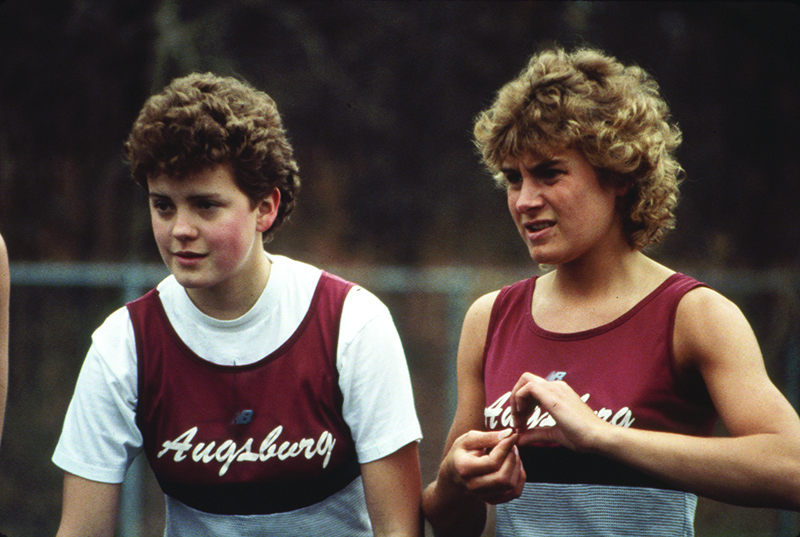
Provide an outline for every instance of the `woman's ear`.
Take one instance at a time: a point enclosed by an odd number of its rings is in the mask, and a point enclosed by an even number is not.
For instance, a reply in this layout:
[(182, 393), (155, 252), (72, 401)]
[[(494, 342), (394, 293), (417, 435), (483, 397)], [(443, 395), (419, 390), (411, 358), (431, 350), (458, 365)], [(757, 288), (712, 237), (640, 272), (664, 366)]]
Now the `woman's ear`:
[(256, 231), (263, 233), (269, 230), (277, 217), (280, 204), (280, 191), (275, 187), (269, 194), (261, 199), (256, 205), (257, 215), (257, 226)]

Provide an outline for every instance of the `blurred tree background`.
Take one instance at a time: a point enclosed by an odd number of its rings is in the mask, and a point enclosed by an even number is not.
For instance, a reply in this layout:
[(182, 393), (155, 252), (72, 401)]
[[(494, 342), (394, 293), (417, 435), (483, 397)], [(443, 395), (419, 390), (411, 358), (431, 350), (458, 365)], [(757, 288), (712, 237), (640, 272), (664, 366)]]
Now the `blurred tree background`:
[[(120, 148), (143, 101), (176, 77), (198, 70), (242, 77), (275, 98), (295, 148), (303, 183), (297, 210), (268, 248), (326, 267), (388, 265), (417, 268), (457, 265), (488, 268), (528, 267), (531, 263), (506, 213), (505, 199), (479, 164), (471, 143), (472, 118), (489, 104), (498, 88), (518, 73), (538, 46), (590, 44), (643, 67), (654, 75), (685, 134), (680, 159), (687, 171), (676, 229), (653, 255), (674, 267), (796, 271), (800, 261), (800, 39), (800, 8), (789, 2), (652, 2), (161, 0), (7, 0), (0, 5), (0, 227), (13, 262), (72, 261), (160, 261), (151, 237), (144, 194), (130, 181)], [(34, 419), (38, 433), (25, 438), (6, 435), (0, 461), (0, 514), (16, 505), (15, 514), (0, 515), (0, 522), (39, 536), (54, 532), (60, 504), (60, 476), (48, 463), (90, 332), (119, 301), (118, 295), (49, 292), (46, 305), (15, 289), (12, 305), (12, 398), (7, 428), (24, 419)], [(414, 303), (387, 296), (408, 347), (413, 376), (444, 346), (419, 319), (434, 315), (434, 299), (413, 297)], [(724, 525), (725, 512), (706, 511), (707, 526)], [(430, 470), (441, 446), (436, 432), (432, 436)], [(36, 452), (40, 465), (25, 466), (24, 455)], [(765, 304), (753, 303), (750, 309), (763, 312)], [(64, 337), (65, 329), (83, 335)]]
[(687, 263), (706, 261), (744, 267), (796, 266), (800, 260), (800, 171), (799, 10), (794, 4), (762, 2), (488, 2), (115, 0), (7, 0), (0, 10), (0, 227), (16, 260), (156, 260), (141, 194), (129, 182), (120, 147), (143, 101), (177, 75), (206, 70), (243, 77), (276, 98), (295, 146), (304, 182), (298, 212), (275, 242), (280, 250), (321, 260), (380, 262), (414, 265), (450, 263), (525, 263), (525, 253), (506, 218), (503, 195), (497, 195), (474, 155), (470, 137), (472, 120), (542, 43), (593, 44), (653, 72), (686, 135), (681, 155), (687, 174), (676, 230), (662, 248), (664, 258)]

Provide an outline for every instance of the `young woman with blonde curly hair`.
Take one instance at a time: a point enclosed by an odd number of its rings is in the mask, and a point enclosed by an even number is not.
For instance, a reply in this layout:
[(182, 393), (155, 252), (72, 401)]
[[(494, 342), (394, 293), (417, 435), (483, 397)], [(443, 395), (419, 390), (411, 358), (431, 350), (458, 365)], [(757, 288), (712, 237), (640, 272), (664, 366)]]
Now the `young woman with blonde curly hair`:
[[(557, 48), (534, 55), (524, 71), (501, 89), (493, 105), (476, 119), (475, 138), (484, 162), (506, 192), (511, 216), (534, 262), (553, 268), (544, 275), (521, 281), (478, 299), (466, 314), (458, 354), (458, 405), (436, 481), (424, 491), (423, 508), (437, 535), (479, 536), (485, 527), (487, 504), (497, 504), (497, 536), (692, 535), (697, 494), (736, 504), (800, 509), (800, 421), (796, 412), (768, 378), (757, 342), (746, 319), (735, 305), (700, 282), (665, 267), (642, 253), (644, 248), (659, 241), (672, 226), (682, 171), (673, 154), (682, 139), (653, 78), (637, 66), (627, 66), (600, 51), (582, 48), (570, 52)], [(729, 437), (710, 437), (718, 416), (729, 432)]]

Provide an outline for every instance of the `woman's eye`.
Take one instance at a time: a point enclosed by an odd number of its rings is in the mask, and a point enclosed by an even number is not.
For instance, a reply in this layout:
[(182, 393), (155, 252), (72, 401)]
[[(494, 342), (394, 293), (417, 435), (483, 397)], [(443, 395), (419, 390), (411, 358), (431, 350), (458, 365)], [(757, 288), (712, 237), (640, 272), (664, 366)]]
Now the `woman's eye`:
[(539, 177), (540, 180), (546, 183), (551, 183), (558, 179), (564, 172), (558, 169), (545, 169), (540, 172)]
[(198, 202), (197, 203), (197, 208), (201, 210), (210, 210), (215, 208), (219, 206), (217, 203), (209, 201), (200, 201)]
[(164, 212), (168, 211), (170, 208), (170, 204), (164, 201), (154, 200), (151, 204), (153, 208), (154, 209), (159, 212)]

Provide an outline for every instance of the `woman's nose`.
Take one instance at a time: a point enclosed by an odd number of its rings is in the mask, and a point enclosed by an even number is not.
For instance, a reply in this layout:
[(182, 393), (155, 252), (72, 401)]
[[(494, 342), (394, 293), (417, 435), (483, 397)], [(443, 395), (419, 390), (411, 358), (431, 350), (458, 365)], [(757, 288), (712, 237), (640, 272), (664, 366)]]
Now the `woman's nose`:
[(541, 206), (543, 202), (540, 187), (535, 180), (531, 178), (523, 177), (520, 184), (519, 193), (516, 202), (518, 210), (523, 211), (532, 208), (537, 208)]
[(193, 238), (197, 232), (192, 215), (187, 210), (178, 209), (175, 214), (175, 217), (172, 228), (172, 235), (179, 239)]

